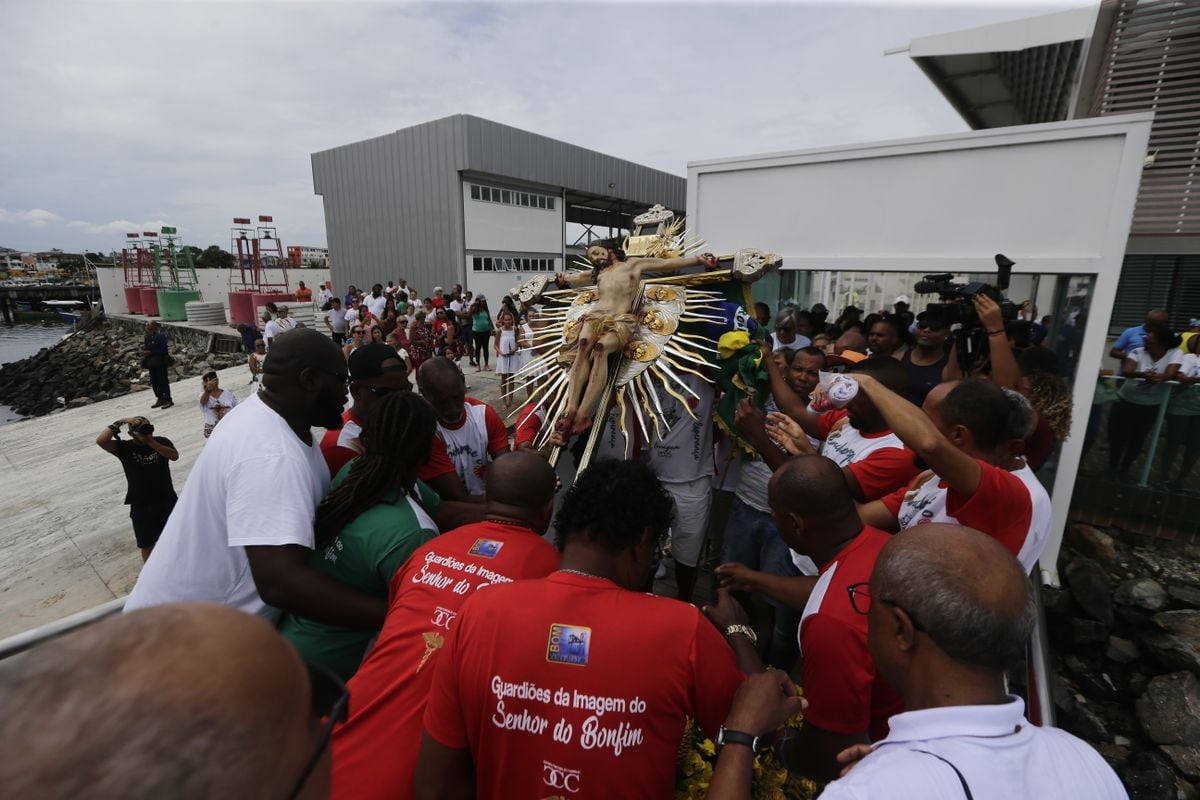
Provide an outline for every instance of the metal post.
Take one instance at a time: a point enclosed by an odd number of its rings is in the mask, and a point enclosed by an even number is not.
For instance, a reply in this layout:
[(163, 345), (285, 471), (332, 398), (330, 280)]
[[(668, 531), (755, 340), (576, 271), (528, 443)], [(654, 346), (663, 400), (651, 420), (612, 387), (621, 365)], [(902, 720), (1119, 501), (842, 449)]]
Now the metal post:
[(1042, 595), (1040, 563), (1033, 568), (1034, 581), (1032, 587), (1036, 608), (1035, 626), (1027, 644), (1027, 712), (1029, 720), (1034, 724), (1045, 727), (1053, 727), (1055, 723), (1055, 714), (1049, 678), (1049, 663), (1050, 653)]
[(1157, 450), (1158, 440), (1164, 421), (1171, 394), (1171, 389), (1165, 386), (1166, 390), (1160, 403), (1154, 427), (1151, 435), (1150, 446), (1143, 466), (1138, 484), (1139, 488), (1148, 486), (1149, 477)]

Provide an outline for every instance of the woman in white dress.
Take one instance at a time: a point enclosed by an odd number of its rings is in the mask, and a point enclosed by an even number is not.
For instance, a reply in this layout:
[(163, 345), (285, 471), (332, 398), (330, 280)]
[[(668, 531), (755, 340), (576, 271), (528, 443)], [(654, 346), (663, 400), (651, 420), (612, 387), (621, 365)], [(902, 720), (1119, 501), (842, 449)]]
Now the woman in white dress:
[(504, 410), (511, 410), (516, 401), (509, 394), (512, 388), (512, 377), (521, 366), (521, 360), (515, 316), (508, 309), (503, 309), (498, 316), (498, 327), (495, 333), (495, 350), (497, 357), (496, 373), (500, 380), (500, 389), (503, 400)]

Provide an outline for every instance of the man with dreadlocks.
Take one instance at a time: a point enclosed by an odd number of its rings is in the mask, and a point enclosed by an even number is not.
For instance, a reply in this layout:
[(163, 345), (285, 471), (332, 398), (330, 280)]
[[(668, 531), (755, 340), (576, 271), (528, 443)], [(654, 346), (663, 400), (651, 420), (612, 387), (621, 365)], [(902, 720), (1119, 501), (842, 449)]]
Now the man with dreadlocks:
[(596, 299), (593, 309), (580, 319), (577, 339), (572, 345), (574, 357), (569, 380), (568, 405), (558, 426), (564, 434), (577, 434), (591, 427), (592, 417), (608, 378), (608, 358), (625, 347), (638, 324), (633, 311), (641, 290), (641, 279), (644, 272), (676, 272), (689, 267), (700, 266), (715, 270), (718, 260), (711, 254), (667, 259), (627, 257), (613, 240), (591, 244), (586, 251), (586, 257), (593, 267), (591, 271), (577, 271), (556, 275), (556, 284), (560, 287), (596, 284)]
[(485, 519), (439, 536), (420, 547), (392, 579), (387, 618), (375, 644), (348, 685), (352, 697), (350, 718), (336, 729), (331, 743), (334, 766), (331, 797), (335, 800), (397, 800), (411, 797), (423, 714), (433, 678), (460, 607), (474, 593), (489, 586), (546, 576), (559, 566), (559, 553), (543, 536), (550, 523), (556, 488), (555, 472), (546, 459), (531, 451), (501, 455), (488, 469), (486, 481), (486, 514)]
[[(338, 474), (331, 491), (317, 509), (315, 525), (315, 548), (310, 561), (312, 568), (362, 593), (386, 600), (391, 578), (416, 548), (439, 533), (436, 525), (423, 506), (437, 505), (436, 495), (417, 496), (417, 473), (428, 457), (437, 425), (433, 410), (423, 399), (408, 392), (389, 394), (371, 406), (361, 437), (365, 451)], [(307, 662), (319, 664), (349, 679), (359, 665), (375, 630), (333, 625), (288, 613), (279, 628)]]

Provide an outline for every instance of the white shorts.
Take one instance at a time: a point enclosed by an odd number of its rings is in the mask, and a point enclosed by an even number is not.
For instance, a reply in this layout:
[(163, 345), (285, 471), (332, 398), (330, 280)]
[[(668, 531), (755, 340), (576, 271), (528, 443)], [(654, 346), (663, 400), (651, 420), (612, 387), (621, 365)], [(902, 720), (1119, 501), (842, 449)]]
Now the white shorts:
[(697, 566), (705, 537), (713, 489), (712, 477), (706, 475), (688, 482), (663, 484), (674, 500), (675, 516), (671, 531), (671, 555), (677, 563), (691, 567)]

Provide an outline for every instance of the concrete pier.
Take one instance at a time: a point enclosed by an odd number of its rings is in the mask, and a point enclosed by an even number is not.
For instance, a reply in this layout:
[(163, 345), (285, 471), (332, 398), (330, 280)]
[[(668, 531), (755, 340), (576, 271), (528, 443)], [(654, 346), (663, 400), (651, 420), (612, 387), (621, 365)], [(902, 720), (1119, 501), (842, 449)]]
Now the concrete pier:
[[(90, 405), (0, 427), (0, 639), (126, 595), (133, 586), (142, 564), (123, 499), (127, 483), (118, 459), (96, 446), (93, 439), (110, 423), (119, 418), (144, 414), (155, 424), (157, 434), (173, 440), (181, 458), (170, 466), (177, 493), (182, 491), (187, 476), (204, 444), (198, 399), (202, 388), (199, 376), (179, 381), (171, 385), (175, 406), (167, 411), (150, 408), (155, 396), (144, 390)], [(472, 395), (497, 406), (498, 382), (493, 372), (477, 373), (463, 362)], [(220, 370), (221, 385), (243, 399), (254, 390), (247, 365)]]

